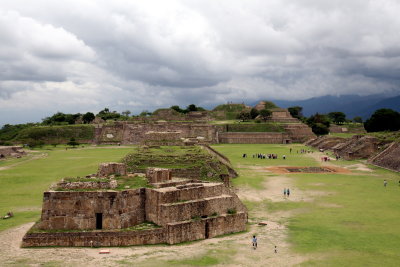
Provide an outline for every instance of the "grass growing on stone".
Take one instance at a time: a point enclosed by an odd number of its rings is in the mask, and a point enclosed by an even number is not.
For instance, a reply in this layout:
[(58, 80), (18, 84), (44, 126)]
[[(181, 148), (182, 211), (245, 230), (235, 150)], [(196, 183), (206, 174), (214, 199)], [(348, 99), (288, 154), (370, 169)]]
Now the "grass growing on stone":
[[(372, 172), (352, 170), (349, 174), (338, 173), (330, 174), (290, 174), (285, 176), (292, 178), (296, 188), (307, 191), (315, 192), (315, 200), (310, 202), (264, 202), (244, 201), (251, 212), (260, 209), (266, 209), (272, 212), (276, 212), (288, 210), (301, 210), (292, 214), (288, 221), (289, 233), (289, 240), (293, 245), (293, 251), (310, 256), (313, 259), (306, 262), (302, 266), (398, 266), (399, 258), (400, 227), (397, 225), (400, 220), (400, 174), (368, 165)], [(240, 167), (240, 176), (233, 181), (239, 187), (246, 185), (258, 188), (268, 176), (256, 173), (253, 166), (260, 167), (271, 165), (300, 166), (319, 166), (319, 162), (304, 154), (290, 154), (286, 151), (291, 147), (296, 151), (301, 146), (265, 145), (218, 145), (213, 147), (227, 156), (236, 167)], [(288, 156), (288, 160), (260, 160), (251, 158), (251, 154), (256, 152), (263, 153), (284, 153)], [(359, 161), (330, 161), (339, 166), (348, 166), (363, 163)], [(384, 189), (383, 182), (385, 178), (388, 182), (388, 186)], [(242, 158), (242, 153), (247, 153), (250, 158)], [(292, 194), (297, 192), (293, 189)]]
[(228, 173), (226, 166), (222, 164), (205, 150), (197, 146), (160, 146), (162, 147), (148, 148), (144, 149), (140, 148), (129, 154), (124, 159), (124, 161), (127, 165), (129, 171), (138, 172), (145, 172), (147, 167), (155, 167), (175, 169), (180, 169), (193, 170), (199, 172), (200, 178), (205, 180), (214, 181), (220, 181), (219, 175)]
[[(97, 148), (87, 147), (83, 149), (65, 149), (56, 147), (54, 150), (43, 149), (34, 154), (39, 154), (44, 153), (43, 157), (35, 159), (29, 161), (22, 158), (18, 159), (19, 165), (6, 169), (0, 170), (0, 190), (1, 194), (0, 203), (0, 215), (3, 216), (9, 211), (14, 212), (14, 217), (6, 220), (0, 220), (0, 231), (15, 226), (28, 222), (37, 221), (41, 210), (43, 192), (48, 189), (51, 184), (59, 181), (64, 177), (83, 176), (97, 171), (98, 164), (103, 162), (118, 161), (129, 152), (132, 151), (132, 148), (117, 148), (107, 147)], [(17, 162), (11, 161), (6, 163), (1, 167), (6, 167)]]

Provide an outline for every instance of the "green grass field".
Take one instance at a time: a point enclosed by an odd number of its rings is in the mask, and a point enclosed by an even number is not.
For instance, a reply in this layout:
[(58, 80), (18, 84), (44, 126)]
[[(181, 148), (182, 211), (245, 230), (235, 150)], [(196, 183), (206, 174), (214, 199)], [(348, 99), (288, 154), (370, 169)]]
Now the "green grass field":
[[(399, 225), (400, 217), (400, 174), (372, 166), (369, 166), (374, 172), (358, 171), (353, 170), (351, 174), (291, 174), (287, 175), (295, 180), (295, 186), (302, 190), (315, 190), (324, 192), (314, 202), (282, 203), (270, 203), (266, 204), (254, 202), (246, 202), (250, 211), (267, 206), (269, 210), (273, 211), (303, 208), (305, 211), (292, 217), (289, 221), (289, 240), (296, 252), (313, 255), (312, 259), (302, 265), (307, 266), (398, 266), (400, 258), (400, 229)], [(238, 168), (241, 176), (234, 181), (236, 186), (246, 185), (261, 189), (264, 178), (245, 167), (252, 166), (267, 166), (274, 165), (297, 166), (316, 166), (320, 163), (302, 154), (289, 154), (289, 146), (275, 145), (218, 145), (213, 147), (230, 158), (234, 166)], [(242, 158), (242, 153), (252, 154), (257, 153), (276, 153), (280, 155), (286, 154), (289, 158), (285, 161), (281, 159), (273, 160), (261, 160), (249, 158)], [(338, 166), (354, 165), (359, 161), (338, 161)], [(299, 145), (292, 145), (294, 152), (303, 147)], [(388, 182), (388, 186), (384, 189), (383, 182), (385, 178)]]
[(77, 149), (66, 149), (62, 146), (55, 148), (47, 147), (20, 159), (12, 159), (5, 161), (0, 161), (0, 167), (5, 167), (16, 164), (11, 169), (0, 170), (0, 215), (3, 216), (9, 211), (13, 211), (15, 217), (5, 220), (0, 220), (0, 231), (26, 222), (37, 221), (40, 215), (43, 193), (51, 184), (56, 182), (67, 176), (82, 176), (96, 172), (99, 163), (104, 162), (121, 160), (133, 148), (114, 148), (110, 147), (98, 148), (93, 148), (89, 147)]

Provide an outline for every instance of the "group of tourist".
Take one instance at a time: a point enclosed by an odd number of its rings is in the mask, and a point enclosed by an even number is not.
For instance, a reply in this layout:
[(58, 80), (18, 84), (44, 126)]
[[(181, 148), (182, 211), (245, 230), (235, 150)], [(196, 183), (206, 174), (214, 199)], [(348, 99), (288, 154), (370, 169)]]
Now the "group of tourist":
[[(265, 159), (278, 159), (278, 154), (270, 154), (256, 153), (258, 154), (254, 154), (253, 153), (252, 158)], [(242, 156), (243, 158), (247, 158), (247, 154), (245, 152)], [(286, 155), (284, 155), (283, 154), (282, 159), (286, 159)]]

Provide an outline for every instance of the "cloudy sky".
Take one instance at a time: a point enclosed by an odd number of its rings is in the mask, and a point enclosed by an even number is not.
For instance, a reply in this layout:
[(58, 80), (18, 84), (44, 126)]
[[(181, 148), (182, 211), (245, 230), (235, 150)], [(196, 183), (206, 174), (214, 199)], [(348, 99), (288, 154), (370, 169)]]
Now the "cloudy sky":
[(201, 0), (169, 1), (99, 0), (94, 1), (76, 0), (57, 1), (51, 0), (0, 0), (0, 124), (37, 121), (58, 111), (69, 113), (92, 111), (97, 112), (105, 107), (118, 111), (131, 110), (133, 114), (177, 104), (183, 106), (193, 103), (204, 106), (209, 106), (230, 101), (246, 103), (262, 99), (302, 99), (329, 94), (381, 94), (396, 95), (400, 93), (400, 0), (243, 0), (209, 1)]

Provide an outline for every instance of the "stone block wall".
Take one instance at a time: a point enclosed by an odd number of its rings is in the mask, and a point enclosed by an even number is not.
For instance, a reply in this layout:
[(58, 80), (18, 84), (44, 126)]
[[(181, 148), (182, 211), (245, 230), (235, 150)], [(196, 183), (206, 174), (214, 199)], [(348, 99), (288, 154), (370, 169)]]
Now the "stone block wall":
[(244, 231), (246, 230), (247, 214), (243, 212), (239, 212), (235, 214), (225, 214), (221, 216), (215, 217), (210, 218), (205, 221), (208, 223), (208, 234), (207, 238), (210, 238), (226, 234)]
[(228, 214), (216, 217), (172, 223), (169, 224), (165, 227), (156, 229), (135, 231), (122, 231), (80, 232), (76, 233), (72, 232), (54, 233), (29, 233), (24, 236), (22, 243), (22, 247), (58, 246), (65, 247), (116, 246), (126, 246), (152, 244), (159, 244), (164, 243), (173, 244), (215, 237), (217, 236), (246, 230), (247, 214), (242, 212), (234, 214)]
[(279, 144), (286, 143), (286, 139), (287, 140), (291, 141), (288, 134), (284, 133), (274, 132), (223, 132), (218, 134), (219, 143), (240, 144)]
[(65, 182), (63, 181), (59, 183), (55, 186), (59, 189), (73, 190), (76, 189), (113, 189), (117, 187), (117, 183), (116, 180), (110, 180), (105, 182), (97, 181), (77, 182)]
[(155, 168), (151, 167), (146, 169), (146, 176), (150, 184), (151, 183), (158, 183), (170, 181), (172, 178), (171, 171), (170, 169), (160, 168)]
[(212, 125), (205, 123), (175, 122), (149, 122), (145, 123), (141, 122), (117, 122), (112, 125), (103, 125), (96, 129), (95, 133), (96, 135), (95, 139), (97, 143), (111, 143), (134, 144), (143, 144), (147, 141), (155, 143), (160, 142), (180, 142), (181, 138), (202, 137), (204, 138), (204, 142), (212, 143), (216, 143), (216, 128)]
[(161, 204), (158, 216), (155, 222), (160, 225), (166, 225), (167, 223), (180, 221), (189, 220), (195, 217), (210, 216), (213, 214), (226, 214), (227, 210), (234, 207), (233, 201), (231, 196), (226, 195), (219, 196), (195, 200), (179, 203), (175, 203)]
[(165, 228), (135, 231), (125, 231), (121, 232), (113, 231), (91, 232), (81, 232), (75, 233), (71, 232), (59, 233), (29, 233), (23, 238), (22, 247), (32, 247), (51, 246), (74, 247), (106, 246), (129, 246), (136, 245), (155, 244), (166, 243), (167, 239), (166, 230)]
[(369, 163), (385, 168), (395, 171), (400, 172), (400, 144), (396, 142), (393, 142), (387, 146), (383, 151), (368, 160)]
[(127, 175), (127, 169), (126, 164), (122, 163), (103, 163), (99, 165), (97, 176), (100, 177), (106, 177), (113, 174), (122, 176)]
[(292, 142), (299, 143), (301, 143), (311, 139), (316, 138), (316, 135), (313, 133), (311, 128), (306, 125), (302, 123), (289, 123), (284, 125), (284, 128), (289, 136)]
[(74, 230), (79, 229), (96, 229), (96, 213), (102, 214), (102, 229), (116, 229), (125, 228), (139, 224), (145, 221), (145, 189), (138, 189), (132, 190), (109, 192), (56, 192), (52, 191), (44, 193), (43, 205), (42, 209), (41, 222), (39, 226), (40, 229)]

